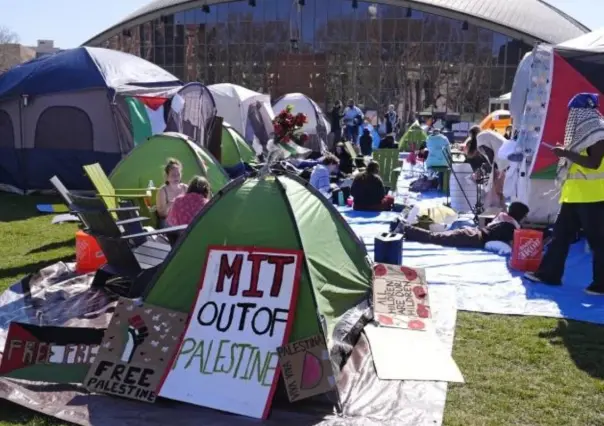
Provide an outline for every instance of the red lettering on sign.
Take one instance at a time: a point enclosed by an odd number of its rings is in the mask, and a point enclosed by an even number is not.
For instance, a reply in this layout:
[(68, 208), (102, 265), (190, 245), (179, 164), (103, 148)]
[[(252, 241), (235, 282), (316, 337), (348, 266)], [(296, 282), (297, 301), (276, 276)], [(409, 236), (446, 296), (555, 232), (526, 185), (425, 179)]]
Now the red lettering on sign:
[(280, 293), (283, 281), (284, 269), (286, 265), (295, 264), (295, 256), (269, 256), (268, 262), (275, 265), (275, 271), (271, 288), (270, 297), (278, 297)]
[(266, 254), (249, 253), (247, 259), (252, 262), (251, 276), (250, 279), (250, 285), (249, 289), (242, 292), (242, 297), (260, 298), (263, 296), (264, 292), (258, 289), (258, 285), (260, 270), (263, 262), (267, 261), (270, 256)]
[(235, 256), (232, 264), (229, 264), (228, 254), (222, 254), (220, 264), (217, 283), (216, 286), (216, 292), (219, 293), (224, 291), (224, 282), (226, 278), (231, 280), (229, 295), (234, 296), (238, 294), (240, 276), (242, 267), (243, 255), (239, 254)]

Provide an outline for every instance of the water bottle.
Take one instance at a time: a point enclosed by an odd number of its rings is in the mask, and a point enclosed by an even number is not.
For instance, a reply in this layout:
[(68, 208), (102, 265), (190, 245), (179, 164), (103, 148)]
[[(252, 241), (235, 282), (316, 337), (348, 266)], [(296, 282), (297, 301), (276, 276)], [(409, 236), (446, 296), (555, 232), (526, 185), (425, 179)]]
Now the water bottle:
[(339, 206), (343, 206), (345, 205), (344, 200), (344, 195), (342, 190), (338, 191), (338, 196), (337, 194), (338, 200), (338, 204)]
[(155, 186), (153, 180), (150, 180), (148, 184), (147, 191), (147, 196), (150, 197), (152, 196), (154, 189), (155, 191)]

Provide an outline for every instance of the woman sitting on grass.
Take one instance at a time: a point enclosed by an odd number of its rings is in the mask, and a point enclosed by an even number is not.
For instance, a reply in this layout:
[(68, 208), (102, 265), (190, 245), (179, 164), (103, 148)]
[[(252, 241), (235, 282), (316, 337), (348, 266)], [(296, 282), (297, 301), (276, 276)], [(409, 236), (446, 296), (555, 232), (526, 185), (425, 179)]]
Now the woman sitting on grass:
[(177, 159), (169, 158), (164, 168), (166, 182), (158, 189), (156, 201), (157, 211), (160, 223), (159, 224), (161, 228), (166, 227), (166, 219), (169, 214), (175, 199), (187, 191), (187, 185), (182, 182), (182, 164)]
[(379, 174), (379, 164), (374, 161), (370, 161), (365, 171), (355, 176), (351, 188), (351, 194), (353, 198), (353, 209), (359, 211), (390, 211), (394, 203), (394, 198), (386, 194), (386, 189), (382, 180)]

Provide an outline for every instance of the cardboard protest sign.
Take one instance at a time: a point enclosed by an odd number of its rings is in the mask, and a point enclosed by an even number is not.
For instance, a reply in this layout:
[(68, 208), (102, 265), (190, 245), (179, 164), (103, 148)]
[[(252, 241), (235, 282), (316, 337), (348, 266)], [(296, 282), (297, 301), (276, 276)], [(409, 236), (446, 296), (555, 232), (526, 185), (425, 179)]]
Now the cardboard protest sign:
[(97, 356), (86, 377), (84, 384), (90, 391), (101, 392), (146, 402), (154, 402), (162, 382), (178, 349), (188, 315), (122, 298), (118, 302), (115, 312), (106, 331)]
[(180, 401), (257, 418), (266, 418), (269, 413), (273, 396), (278, 380), (278, 364), (277, 347), (287, 344), (294, 316), (303, 257), (303, 252), (260, 248), (221, 247), (209, 247), (202, 275), (198, 296), (177, 357), (160, 392), (160, 396)]
[(335, 380), (329, 355), (323, 335), (317, 335), (310, 338), (294, 342), (278, 348), (279, 363), (289, 399), (292, 402), (328, 392), (335, 386)]
[(377, 264), (373, 266), (375, 276), (373, 287), (374, 314), (379, 325), (416, 330), (426, 330), (431, 324), (430, 319), (431, 317), (427, 284), (424, 270), (401, 266), (382, 264)]
[(0, 375), (19, 379), (57, 383), (81, 383), (97, 354), (104, 333), (104, 329), (46, 326), (39, 326), (14, 322), (10, 324), (0, 365)]

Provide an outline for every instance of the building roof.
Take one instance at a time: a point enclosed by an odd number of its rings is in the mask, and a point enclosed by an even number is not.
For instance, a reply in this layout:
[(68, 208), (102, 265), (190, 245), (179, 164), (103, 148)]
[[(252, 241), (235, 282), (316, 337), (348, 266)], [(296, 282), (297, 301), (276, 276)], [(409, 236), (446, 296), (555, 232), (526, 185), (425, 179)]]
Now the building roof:
[[(577, 37), (589, 32), (589, 28), (542, 0), (382, 0), (378, 0), (377, 3), (400, 3), (402, 7), (409, 7), (418, 10), (465, 20), (473, 24), (492, 29), (529, 42), (545, 42), (553, 44), (558, 44)], [(147, 5), (139, 9), (112, 27), (89, 40), (85, 44), (98, 43), (107, 39), (125, 28), (140, 24), (165, 14), (169, 14), (196, 7), (200, 7), (205, 4), (224, 3), (226, 0), (153, 0)]]

